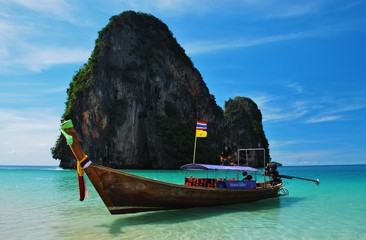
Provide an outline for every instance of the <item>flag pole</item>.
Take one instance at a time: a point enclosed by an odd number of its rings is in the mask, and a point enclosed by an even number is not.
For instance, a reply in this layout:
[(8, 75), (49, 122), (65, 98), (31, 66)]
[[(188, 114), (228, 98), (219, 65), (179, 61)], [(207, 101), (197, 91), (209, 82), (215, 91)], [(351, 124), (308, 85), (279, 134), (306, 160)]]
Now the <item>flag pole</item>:
[(197, 137), (197, 132), (195, 135), (194, 149), (193, 160), (193, 164), (195, 164), (196, 153), (196, 149)]
[(193, 164), (195, 164), (196, 152), (197, 139), (198, 137), (202, 138), (207, 137), (207, 122), (205, 122), (197, 121), (196, 125), (195, 138), (194, 147), (193, 160)]

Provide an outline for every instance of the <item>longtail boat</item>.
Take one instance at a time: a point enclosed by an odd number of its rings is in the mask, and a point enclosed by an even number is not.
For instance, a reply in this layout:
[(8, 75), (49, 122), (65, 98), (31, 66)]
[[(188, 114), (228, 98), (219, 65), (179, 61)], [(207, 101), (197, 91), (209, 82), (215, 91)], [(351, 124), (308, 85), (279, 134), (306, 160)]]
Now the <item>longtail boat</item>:
[[(264, 176), (264, 181), (260, 182), (252, 179), (246, 180), (206, 177), (202, 178), (185, 177), (185, 181), (182, 185), (164, 182), (135, 175), (107, 167), (94, 164), (88, 159), (81, 146), (71, 121), (70, 120), (63, 123), (61, 127), (61, 131), (65, 137), (77, 161), (77, 166), (79, 179), (80, 201), (84, 200), (85, 194), (85, 183), (83, 177), (83, 172), (85, 172), (96, 190), (111, 214), (120, 214), (162, 210), (213, 206), (244, 203), (256, 201), (280, 196), (283, 189), (281, 180), (274, 179), (266, 181), (266, 176)], [(257, 174), (257, 169), (246, 166), (226, 166), (206, 164), (188, 164), (181, 167), (184, 171), (195, 170), (201, 170), (217, 172), (220, 171), (225, 171)]]

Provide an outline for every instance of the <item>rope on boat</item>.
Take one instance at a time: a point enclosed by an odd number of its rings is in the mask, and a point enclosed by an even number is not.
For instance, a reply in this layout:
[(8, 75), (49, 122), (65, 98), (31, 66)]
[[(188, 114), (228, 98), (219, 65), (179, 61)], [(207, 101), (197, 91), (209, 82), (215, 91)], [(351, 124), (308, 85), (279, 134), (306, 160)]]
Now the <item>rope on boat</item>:
[(68, 202), (75, 200), (75, 198), (71, 198), (71, 199), (61, 202), (53, 204), (40, 206), (36, 207), (34, 207), (25, 209), (23, 210), (28, 211), (40, 209), (52, 207), (67, 203)]

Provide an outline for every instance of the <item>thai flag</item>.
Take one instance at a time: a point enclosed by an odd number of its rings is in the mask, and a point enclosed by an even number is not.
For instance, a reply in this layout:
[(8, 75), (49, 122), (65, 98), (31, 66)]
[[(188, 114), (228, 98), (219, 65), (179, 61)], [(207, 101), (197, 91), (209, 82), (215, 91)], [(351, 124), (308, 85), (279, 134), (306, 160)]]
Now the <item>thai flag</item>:
[(207, 122), (205, 122), (197, 121), (196, 130), (207, 130)]

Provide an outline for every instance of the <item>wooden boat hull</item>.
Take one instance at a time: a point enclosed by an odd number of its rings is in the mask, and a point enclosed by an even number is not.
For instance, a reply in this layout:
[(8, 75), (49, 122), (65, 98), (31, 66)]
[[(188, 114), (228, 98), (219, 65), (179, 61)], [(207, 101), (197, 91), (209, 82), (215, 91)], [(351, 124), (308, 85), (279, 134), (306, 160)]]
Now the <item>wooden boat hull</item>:
[(264, 199), (278, 197), (281, 184), (273, 186), (268, 185), (264, 188), (248, 189), (223, 189), (217, 188), (195, 187), (168, 183), (141, 177), (123, 172), (110, 168), (92, 164), (84, 170), (97, 191), (111, 214), (119, 214), (161, 210), (174, 209), (215, 206), (250, 202)]

